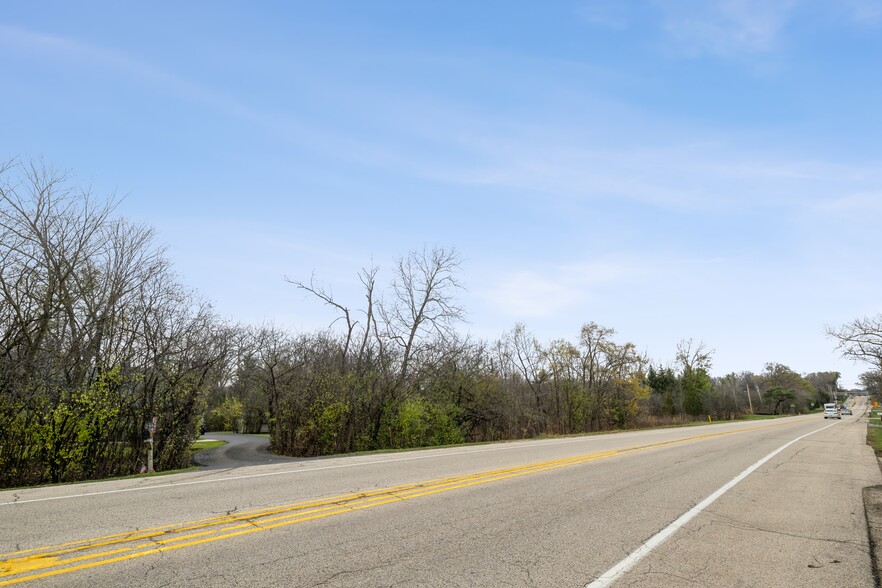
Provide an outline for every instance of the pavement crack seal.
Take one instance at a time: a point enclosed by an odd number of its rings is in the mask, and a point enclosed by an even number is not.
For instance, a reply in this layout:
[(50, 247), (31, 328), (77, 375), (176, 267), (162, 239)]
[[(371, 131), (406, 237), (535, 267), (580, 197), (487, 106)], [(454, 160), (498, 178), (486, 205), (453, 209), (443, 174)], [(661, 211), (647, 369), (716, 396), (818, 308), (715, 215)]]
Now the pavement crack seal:
[(576, 456), (430, 480), (397, 486), (247, 511), (231, 511), (227, 514), (181, 523), (120, 533), (50, 546), (0, 554), (0, 586), (6, 586), (93, 568), (207, 543), (413, 499), (494, 482), (690, 442), (787, 425), (787, 423), (717, 432), (650, 444), (595, 452)]

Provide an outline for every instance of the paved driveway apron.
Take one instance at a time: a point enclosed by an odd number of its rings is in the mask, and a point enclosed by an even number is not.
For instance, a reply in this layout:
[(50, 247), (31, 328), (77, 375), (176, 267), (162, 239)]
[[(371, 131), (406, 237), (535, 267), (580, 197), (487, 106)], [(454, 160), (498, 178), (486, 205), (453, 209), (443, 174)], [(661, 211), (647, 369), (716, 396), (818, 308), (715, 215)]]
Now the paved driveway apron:
[(203, 439), (227, 441), (227, 445), (215, 448), (202, 450), (194, 456), (194, 461), (197, 465), (210, 469), (225, 469), (248, 466), (289, 462), (297, 459), (274, 454), (268, 450), (269, 439), (261, 436), (220, 433), (207, 433)]

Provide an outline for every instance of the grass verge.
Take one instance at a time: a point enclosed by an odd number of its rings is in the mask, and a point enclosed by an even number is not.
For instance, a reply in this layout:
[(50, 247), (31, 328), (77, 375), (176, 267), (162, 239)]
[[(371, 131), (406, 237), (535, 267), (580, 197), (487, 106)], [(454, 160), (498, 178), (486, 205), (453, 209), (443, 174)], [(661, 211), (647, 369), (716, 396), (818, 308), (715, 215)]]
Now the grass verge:
[(873, 448), (877, 456), (878, 457), (882, 457), (882, 419), (880, 419), (880, 414), (878, 410), (874, 409), (868, 413), (867, 444)]
[(191, 453), (195, 453), (202, 450), (216, 448), (227, 444), (227, 441), (217, 440), (199, 440), (194, 442), (191, 446)]
[(882, 424), (878, 418), (869, 419), (869, 424), (878, 426), (868, 426), (867, 431), (867, 444), (873, 448), (877, 456), (878, 457), (882, 457)]

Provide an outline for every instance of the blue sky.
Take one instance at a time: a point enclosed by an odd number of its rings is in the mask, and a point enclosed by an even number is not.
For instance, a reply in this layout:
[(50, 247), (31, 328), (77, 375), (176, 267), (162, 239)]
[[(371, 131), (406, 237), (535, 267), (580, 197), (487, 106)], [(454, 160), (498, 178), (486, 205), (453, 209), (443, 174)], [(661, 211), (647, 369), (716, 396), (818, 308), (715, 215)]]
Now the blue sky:
[(285, 276), (307, 280), (313, 272), (352, 308), (362, 300), (356, 273), (373, 260), (387, 279), (395, 257), (427, 245), (455, 247), (464, 258), (461, 299), (470, 315), (462, 330), (492, 340), (521, 321), (542, 340), (577, 339), (580, 326), (590, 320), (612, 328), (662, 364), (672, 360), (678, 340), (693, 337), (715, 350), (713, 373), (762, 369), (764, 362), (781, 362), (800, 372), (838, 369), (849, 387), (866, 367), (839, 359), (823, 328), (882, 310), (878, 223), (882, 212), (882, 75), (882, 0), (579, 1), (576, 2), (248, 2), (128, 3), (10, 2), (0, 16), (0, 66), (3, 70), (1, 157), (42, 157), (100, 194), (126, 194), (120, 210), (128, 218), (154, 225), (183, 282), (199, 290), (225, 318), (250, 323), (271, 322), (297, 330), (325, 327), (334, 318), (283, 280)]

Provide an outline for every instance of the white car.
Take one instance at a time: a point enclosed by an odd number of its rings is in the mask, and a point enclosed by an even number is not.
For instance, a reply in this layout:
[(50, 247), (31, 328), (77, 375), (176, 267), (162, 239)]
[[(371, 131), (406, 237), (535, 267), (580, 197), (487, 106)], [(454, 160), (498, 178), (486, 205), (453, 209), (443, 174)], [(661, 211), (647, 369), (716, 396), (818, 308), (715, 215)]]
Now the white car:
[(838, 407), (835, 403), (825, 403), (824, 406), (824, 419), (832, 418), (841, 419), (841, 415), (840, 411)]

